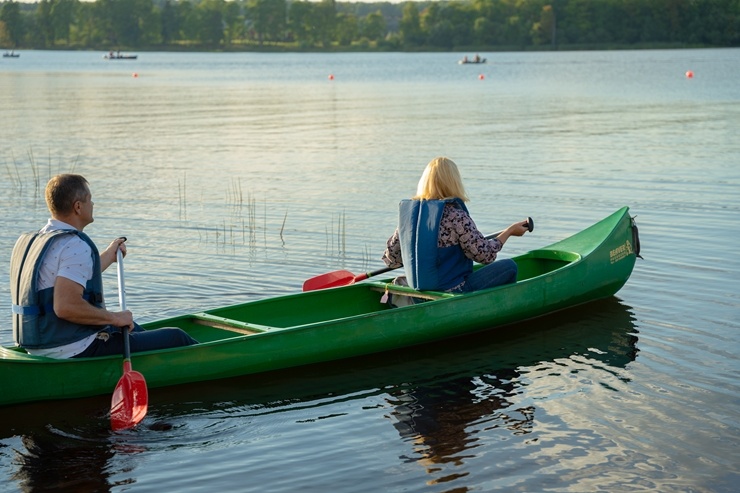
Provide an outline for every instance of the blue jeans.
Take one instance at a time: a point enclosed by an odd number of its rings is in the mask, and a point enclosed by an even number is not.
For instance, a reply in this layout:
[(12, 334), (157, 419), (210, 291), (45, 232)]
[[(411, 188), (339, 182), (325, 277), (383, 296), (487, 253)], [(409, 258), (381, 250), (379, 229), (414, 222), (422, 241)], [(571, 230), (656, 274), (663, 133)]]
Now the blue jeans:
[(462, 287), (452, 291), (455, 292), (465, 293), (507, 284), (516, 282), (518, 268), (516, 263), (510, 259), (501, 259), (493, 262), (480, 268), (469, 275), (466, 279)]
[[(164, 328), (146, 331), (136, 323), (134, 329), (129, 335), (130, 353), (192, 345), (199, 343), (182, 330), (178, 328)], [(120, 329), (109, 327), (107, 332), (109, 336), (106, 340), (98, 338), (81, 353), (75, 356), (75, 358), (119, 355), (123, 355), (123, 338)]]

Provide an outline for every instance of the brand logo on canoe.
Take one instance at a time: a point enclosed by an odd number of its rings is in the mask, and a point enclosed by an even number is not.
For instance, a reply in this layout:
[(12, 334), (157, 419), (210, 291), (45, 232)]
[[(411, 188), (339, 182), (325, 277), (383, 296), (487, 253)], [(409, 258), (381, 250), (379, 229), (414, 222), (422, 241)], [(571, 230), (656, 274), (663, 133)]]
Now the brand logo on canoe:
[(626, 239), (625, 243), (610, 251), (610, 261), (612, 264), (624, 259), (634, 252), (630, 241)]

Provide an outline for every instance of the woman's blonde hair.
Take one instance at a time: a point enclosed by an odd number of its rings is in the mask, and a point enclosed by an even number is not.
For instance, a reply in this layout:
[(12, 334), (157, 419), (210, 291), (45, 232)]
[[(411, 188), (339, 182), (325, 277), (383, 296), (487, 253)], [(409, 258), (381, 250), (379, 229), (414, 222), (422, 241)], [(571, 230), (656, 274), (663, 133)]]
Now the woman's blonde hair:
[(418, 183), (416, 195), (412, 199), (419, 200), (441, 200), (454, 198), (458, 198), (466, 202), (469, 200), (466, 194), (460, 173), (456, 165), (451, 159), (444, 157), (437, 157), (428, 163)]

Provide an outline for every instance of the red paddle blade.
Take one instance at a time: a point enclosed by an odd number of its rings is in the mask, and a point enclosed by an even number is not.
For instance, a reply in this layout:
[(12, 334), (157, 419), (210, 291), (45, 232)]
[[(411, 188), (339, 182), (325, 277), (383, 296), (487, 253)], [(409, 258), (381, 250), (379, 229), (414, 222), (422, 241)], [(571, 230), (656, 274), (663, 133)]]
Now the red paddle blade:
[(303, 291), (309, 291), (334, 287), (349, 285), (355, 281), (355, 274), (345, 270), (340, 270), (313, 277), (305, 281), (303, 285)]
[(111, 426), (114, 431), (118, 431), (128, 429), (133, 427), (141, 421), (146, 415), (148, 407), (148, 392), (145, 380), (142, 374), (136, 371), (126, 371), (119, 381), (113, 393), (111, 404)]

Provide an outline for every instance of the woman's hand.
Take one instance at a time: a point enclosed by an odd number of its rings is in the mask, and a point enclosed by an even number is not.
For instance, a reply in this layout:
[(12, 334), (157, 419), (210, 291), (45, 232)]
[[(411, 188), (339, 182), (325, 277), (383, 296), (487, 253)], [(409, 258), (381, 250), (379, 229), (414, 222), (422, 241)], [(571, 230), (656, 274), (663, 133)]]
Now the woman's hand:
[(510, 236), (523, 236), (526, 232), (530, 231), (528, 219), (518, 222), (514, 223), (507, 228), (500, 234), (496, 238), (501, 242), (502, 246)]

